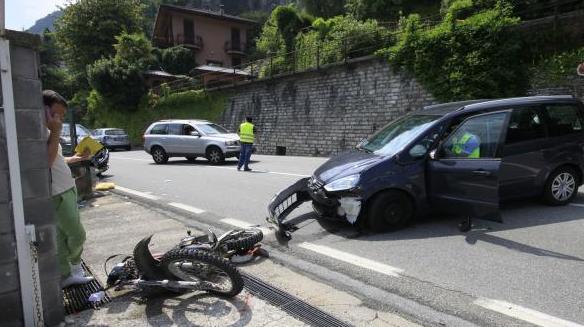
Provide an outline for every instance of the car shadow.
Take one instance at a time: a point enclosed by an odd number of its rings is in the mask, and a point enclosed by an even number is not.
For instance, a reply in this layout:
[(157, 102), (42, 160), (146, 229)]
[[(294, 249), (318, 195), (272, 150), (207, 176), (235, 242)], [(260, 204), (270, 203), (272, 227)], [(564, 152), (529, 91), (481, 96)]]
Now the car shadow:
[[(503, 223), (477, 219), (473, 219), (473, 228), (468, 232), (464, 233), (459, 230), (458, 225), (461, 221), (460, 217), (434, 215), (422, 218), (409, 226), (399, 230), (383, 233), (374, 233), (367, 230), (363, 230), (344, 221), (319, 218), (313, 213), (308, 213), (297, 216), (291, 215), (283, 222), (291, 226), (296, 226), (291, 230), (292, 238), (300, 241), (325, 237), (330, 234), (348, 239), (356, 239), (362, 241), (379, 241), (384, 242), (457, 236), (464, 235), (466, 243), (472, 245), (483, 242), (506, 248), (513, 251), (535, 255), (573, 261), (584, 262), (584, 258), (565, 254), (526, 244), (493, 234), (502, 231), (548, 225), (580, 220), (584, 220), (584, 194), (579, 194), (576, 202), (582, 203), (582, 207), (569, 205), (560, 207), (552, 207), (541, 204), (533, 200), (525, 200), (502, 205), (501, 214), (503, 219)], [(299, 232), (303, 227), (308, 225), (311, 221), (316, 222), (321, 228), (308, 234)]]

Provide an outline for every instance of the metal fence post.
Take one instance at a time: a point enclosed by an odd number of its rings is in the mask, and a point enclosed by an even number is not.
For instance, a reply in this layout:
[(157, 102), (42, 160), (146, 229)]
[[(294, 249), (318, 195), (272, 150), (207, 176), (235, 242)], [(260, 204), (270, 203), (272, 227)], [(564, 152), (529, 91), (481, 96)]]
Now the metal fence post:
[(320, 69), (320, 50), (321, 44), (320, 40), (317, 44), (316, 55), (316, 65), (317, 69)]
[(348, 59), (347, 46), (347, 40), (345, 39), (343, 39), (343, 52), (344, 62), (346, 63)]

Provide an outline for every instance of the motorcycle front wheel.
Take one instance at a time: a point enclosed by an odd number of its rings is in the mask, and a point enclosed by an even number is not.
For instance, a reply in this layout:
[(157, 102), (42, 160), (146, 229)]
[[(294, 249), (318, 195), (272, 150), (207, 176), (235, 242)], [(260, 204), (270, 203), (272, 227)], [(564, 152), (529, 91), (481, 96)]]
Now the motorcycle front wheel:
[(186, 248), (175, 248), (164, 255), (161, 260), (161, 266), (165, 273), (170, 279), (201, 283), (201, 290), (220, 296), (233, 297), (237, 295), (242, 291), (244, 284), (242, 277), (235, 267), (229, 261), (210, 252)]

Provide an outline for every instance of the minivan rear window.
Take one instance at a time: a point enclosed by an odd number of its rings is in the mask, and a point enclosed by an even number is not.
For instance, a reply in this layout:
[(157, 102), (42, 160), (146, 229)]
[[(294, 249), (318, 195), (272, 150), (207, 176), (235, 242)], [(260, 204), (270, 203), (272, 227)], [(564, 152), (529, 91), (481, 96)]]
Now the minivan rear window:
[(546, 105), (545, 108), (549, 121), (549, 126), (550, 136), (555, 137), (568, 135), (582, 132), (583, 124), (581, 114), (579, 109), (576, 105), (562, 104), (555, 105)]

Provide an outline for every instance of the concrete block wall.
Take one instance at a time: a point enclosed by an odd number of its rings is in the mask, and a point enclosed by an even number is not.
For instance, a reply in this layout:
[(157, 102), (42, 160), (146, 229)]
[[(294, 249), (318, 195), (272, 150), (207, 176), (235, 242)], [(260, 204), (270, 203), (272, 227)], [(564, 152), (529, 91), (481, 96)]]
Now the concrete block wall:
[(528, 93), (530, 95), (572, 95), (578, 98), (584, 102), (584, 76), (577, 76), (575, 73), (576, 67), (574, 67), (574, 72), (572, 76), (566, 78), (566, 79), (561, 85), (553, 87), (543, 87), (531, 89)]
[[(18, 136), (25, 215), (26, 222), (35, 224), (39, 243), (39, 264), (44, 316), (46, 325), (53, 326), (62, 322), (64, 315), (60, 285), (60, 275), (56, 255), (56, 228), (52, 205), (50, 201), (49, 172), (46, 144), (47, 133), (43, 123), (44, 113), (42, 102), (38, 49), (40, 38), (26, 33), (9, 31), (8, 35), (11, 45), (12, 72)], [(4, 124), (4, 110), (0, 108), (0, 279), (0, 307), (2, 307), (2, 325), (22, 325), (23, 321), (20, 298), (20, 290), (13, 221), (12, 217), (10, 184), (6, 143), (6, 132)]]
[(435, 102), (432, 96), (426, 91), (411, 77), (395, 73), (386, 61), (375, 57), (368, 57), (326, 67), (313, 71), (277, 77), (271, 79), (243, 84), (226, 91), (230, 96), (223, 114), (221, 123), (235, 131), (247, 115), (252, 115), (259, 131), (257, 143), (258, 153), (276, 154), (276, 147), (286, 147), (286, 155), (321, 156), (329, 156), (352, 148), (363, 138), (371, 134), (392, 120), (414, 110)]

